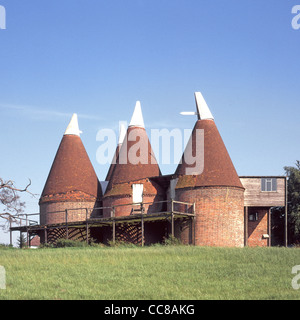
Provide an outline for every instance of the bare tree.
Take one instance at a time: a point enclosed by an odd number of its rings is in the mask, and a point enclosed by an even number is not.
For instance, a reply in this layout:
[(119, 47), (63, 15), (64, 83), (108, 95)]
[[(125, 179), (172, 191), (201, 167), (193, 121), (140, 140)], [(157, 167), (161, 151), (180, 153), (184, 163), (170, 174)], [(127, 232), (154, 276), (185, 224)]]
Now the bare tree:
[(2, 226), (5, 230), (6, 226), (9, 222), (13, 222), (17, 223), (20, 222), (20, 215), (24, 212), (25, 206), (25, 202), (21, 202), (20, 193), (26, 192), (33, 196), (37, 196), (28, 190), (31, 184), (31, 180), (29, 178), (29, 182), (24, 189), (17, 188), (12, 180), (4, 180), (0, 177), (0, 202), (4, 207), (4, 212), (0, 212), (0, 218), (6, 219), (7, 224)]

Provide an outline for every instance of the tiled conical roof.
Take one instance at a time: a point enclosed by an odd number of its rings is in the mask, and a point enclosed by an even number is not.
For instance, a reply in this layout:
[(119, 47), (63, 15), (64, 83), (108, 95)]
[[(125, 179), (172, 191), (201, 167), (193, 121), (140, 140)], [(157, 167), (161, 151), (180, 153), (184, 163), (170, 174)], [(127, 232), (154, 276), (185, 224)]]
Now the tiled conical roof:
[(111, 179), (112, 174), (115, 167), (118, 156), (123, 142), (126, 135), (126, 128), (124, 124), (125, 123), (120, 123), (119, 130), (119, 139), (113, 159), (108, 171), (105, 181), (110, 181)]
[[(176, 188), (212, 186), (230, 186), (243, 188), (234, 166), (214, 121), (212, 115), (205, 102), (201, 94), (197, 93), (195, 95), (196, 99), (198, 120), (195, 125), (185, 152), (175, 173), (179, 178)], [(188, 152), (189, 149), (191, 153)]]
[(125, 183), (129, 183), (135, 181), (161, 175), (161, 173), (145, 129), (141, 110), (140, 103), (137, 102), (132, 118), (122, 145), (119, 152), (116, 163), (112, 172), (108, 186), (106, 195), (110, 194), (110, 191), (114, 185)]
[(40, 201), (58, 200), (67, 201), (78, 200), (78, 195), (85, 197), (89, 197), (98, 199), (101, 197), (102, 193), (100, 184), (90, 160), (79, 135), (80, 133), (77, 120), (77, 116), (75, 113), (62, 139), (58, 149), (49, 174), (45, 185), (42, 194)]

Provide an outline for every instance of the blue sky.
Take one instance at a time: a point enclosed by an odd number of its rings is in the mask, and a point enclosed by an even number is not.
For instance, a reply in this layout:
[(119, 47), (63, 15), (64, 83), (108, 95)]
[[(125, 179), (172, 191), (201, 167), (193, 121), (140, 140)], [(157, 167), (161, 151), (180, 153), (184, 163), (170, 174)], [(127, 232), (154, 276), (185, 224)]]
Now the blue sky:
[[(81, 137), (100, 180), (105, 178), (109, 165), (100, 165), (96, 159), (96, 152), (100, 142), (95, 140), (98, 130), (105, 128), (117, 129), (119, 120), (130, 121), (136, 100), (141, 100), (146, 129), (157, 128), (192, 128), (196, 119), (192, 116), (180, 116), (180, 111), (195, 111), (194, 92), (201, 91), (215, 118), (216, 123), (239, 175), (282, 175), (284, 166), (293, 164), (299, 159), (300, 113), (299, 102), (300, 88), (299, 81), (300, 65), (299, 61), (300, 31), (292, 28), (292, 7), (300, 3), (295, 0), (138, 0), (54, 0), (50, 1), (26, 0), (0, 0), (0, 4), (6, 8), (6, 30), (0, 30), (0, 101), (1, 141), (0, 174), (3, 179), (13, 179), (20, 188), (27, 184), (28, 178), (32, 180), (31, 192), (40, 194), (44, 185), (58, 146), (72, 113), (78, 113), (79, 125), (83, 133)], [(28, 212), (38, 212), (38, 200), (24, 195)], [(173, 173), (177, 164), (161, 167), (163, 174)], [(7, 236), (0, 231), (0, 243)]]

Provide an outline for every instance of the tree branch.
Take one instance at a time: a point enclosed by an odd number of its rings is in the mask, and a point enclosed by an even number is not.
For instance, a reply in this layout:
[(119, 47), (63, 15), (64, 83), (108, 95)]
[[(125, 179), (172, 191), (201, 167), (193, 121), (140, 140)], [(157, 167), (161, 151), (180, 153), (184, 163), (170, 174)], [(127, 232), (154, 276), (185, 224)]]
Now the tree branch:
[(31, 184), (31, 179), (27, 178), (29, 179), (29, 182), (24, 189), (20, 189), (16, 187), (15, 186), (13, 181), (12, 180), (4, 181), (1, 177), (0, 180), (0, 189), (6, 188), (13, 191), (14, 192), (26, 192), (35, 197), (36, 196), (39, 194), (34, 194), (28, 190), (28, 189)]
[(21, 202), (20, 194), (25, 192), (30, 194), (31, 196), (35, 197), (38, 195), (31, 192), (27, 189), (31, 186), (31, 181), (29, 178), (29, 183), (23, 189), (17, 188), (12, 180), (8, 180), (6, 181), (0, 178), (0, 205), (4, 207), (4, 212), (0, 213), (0, 218), (6, 219), (6, 226), (11, 222), (20, 224), (22, 219), (20, 216), (24, 211), (25, 206), (25, 202)]

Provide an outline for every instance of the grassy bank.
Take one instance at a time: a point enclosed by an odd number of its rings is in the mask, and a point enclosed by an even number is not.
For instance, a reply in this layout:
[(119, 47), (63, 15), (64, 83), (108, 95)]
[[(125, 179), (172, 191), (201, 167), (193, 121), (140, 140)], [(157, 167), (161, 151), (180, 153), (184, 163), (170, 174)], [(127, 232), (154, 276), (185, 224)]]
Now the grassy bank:
[(291, 285), (291, 281), (294, 276), (291, 272), (292, 266), (300, 264), (300, 249), (272, 248), (217, 248), (174, 246), (158, 246), (141, 248), (72, 248), (28, 250), (8, 249), (0, 249), (0, 265), (4, 266), (6, 271), (6, 290), (0, 290), (0, 299), (147, 299), (300, 299), (300, 290), (294, 290)]

